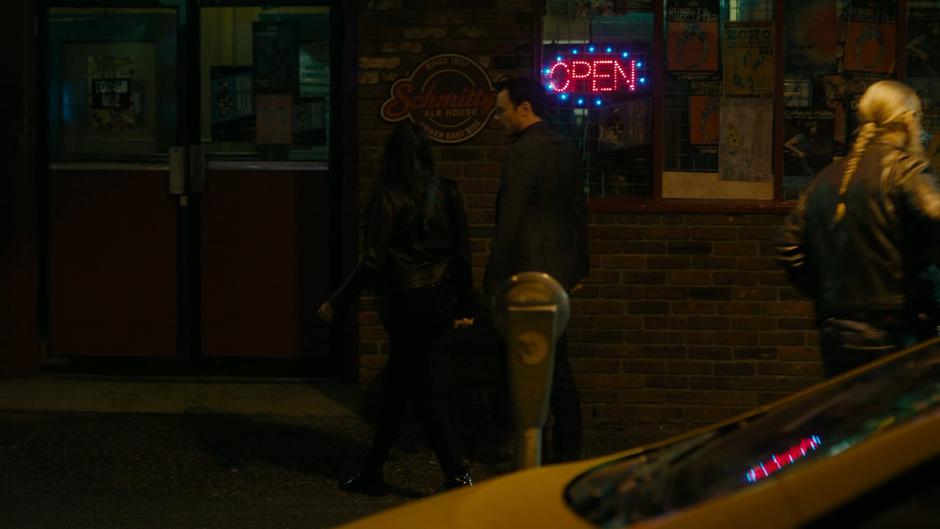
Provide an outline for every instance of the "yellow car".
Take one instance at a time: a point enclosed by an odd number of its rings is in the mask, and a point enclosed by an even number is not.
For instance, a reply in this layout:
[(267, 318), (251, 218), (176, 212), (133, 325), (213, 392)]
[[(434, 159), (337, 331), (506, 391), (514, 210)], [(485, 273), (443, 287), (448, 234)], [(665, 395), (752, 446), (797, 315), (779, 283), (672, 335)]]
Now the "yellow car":
[(342, 526), (347, 529), (592, 528), (730, 528), (865, 527), (869, 528), (940, 527), (940, 339), (933, 339), (735, 418), (669, 440), (600, 458), (521, 471), (397, 508)]

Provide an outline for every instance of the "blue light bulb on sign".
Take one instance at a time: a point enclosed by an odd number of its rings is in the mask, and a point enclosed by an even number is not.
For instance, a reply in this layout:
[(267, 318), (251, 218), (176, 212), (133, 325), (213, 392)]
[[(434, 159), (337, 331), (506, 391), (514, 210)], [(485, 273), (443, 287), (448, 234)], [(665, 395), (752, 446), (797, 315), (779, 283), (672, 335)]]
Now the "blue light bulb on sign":
[(596, 99), (595, 102), (595, 106), (599, 106), (598, 107), (602, 105), (602, 100), (600, 99)]
[(592, 53), (595, 51), (595, 47), (593, 46), (589, 46), (588, 49), (589, 52)]
[(577, 53), (578, 55), (578, 49), (574, 48), (576, 49), (572, 49), (571, 53), (576, 55)]
[(628, 58), (629, 56), (629, 52), (623, 52), (622, 55), (623, 58)]
[(641, 62), (637, 62), (636, 64), (637, 68), (641, 68), (643, 67), (643, 63)]
[(610, 53), (612, 52), (612, 48), (611, 47), (607, 47), (606, 49), (606, 53)]
[(639, 81), (641, 84), (645, 84), (646, 83), (646, 79), (645, 77), (641, 77), (639, 80)]
[(584, 104), (584, 99), (582, 98), (578, 98), (577, 101), (576, 101), (579, 106)]
[(563, 93), (559, 95), (560, 99), (564, 101), (568, 100), (569, 97), (567, 93)]

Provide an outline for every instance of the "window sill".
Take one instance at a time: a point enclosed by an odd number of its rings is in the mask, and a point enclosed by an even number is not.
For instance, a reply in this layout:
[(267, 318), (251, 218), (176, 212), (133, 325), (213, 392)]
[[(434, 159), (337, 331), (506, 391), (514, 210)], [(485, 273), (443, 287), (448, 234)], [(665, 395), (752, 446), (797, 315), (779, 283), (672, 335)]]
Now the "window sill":
[(782, 215), (787, 213), (796, 205), (796, 201), (744, 200), (733, 199), (725, 200), (660, 199), (624, 198), (590, 198), (589, 203), (589, 211), (600, 213), (718, 213), (741, 214), (769, 214)]

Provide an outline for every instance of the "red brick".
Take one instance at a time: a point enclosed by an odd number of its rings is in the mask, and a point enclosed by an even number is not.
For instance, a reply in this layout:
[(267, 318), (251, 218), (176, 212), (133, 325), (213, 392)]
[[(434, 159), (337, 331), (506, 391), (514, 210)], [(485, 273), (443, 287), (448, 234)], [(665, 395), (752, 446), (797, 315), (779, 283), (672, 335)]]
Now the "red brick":
[(769, 360), (777, 358), (777, 349), (770, 347), (735, 347), (734, 356), (736, 360)]
[(669, 314), (669, 303), (662, 301), (630, 301), (627, 306), (627, 312), (630, 314)]
[(630, 389), (622, 391), (623, 401), (632, 404), (644, 404), (648, 403), (653, 404), (660, 403), (664, 403), (666, 399), (664, 390), (658, 389), (639, 389), (637, 390)]
[(678, 300), (688, 298), (688, 293), (687, 289), (682, 287), (660, 286), (651, 286), (643, 288), (643, 295), (644, 299), (653, 300)]
[(721, 269), (736, 269), (736, 258), (732, 257), (697, 256), (692, 258), (692, 269), (699, 269), (716, 270)]
[(688, 356), (690, 359), (715, 360), (731, 360), (733, 357), (732, 348), (727, 346), (690, 346), (688, 350)]
[[(662, 340), (648, 341), (641, 347), (641, 355), (645, 358), (653, 359), (666, 358), (685, 358), (687, 353), (686, 347), (679, 345), (653, 345), (651, 344), (662, 343)], [(633, 333), (627, 336), (632, 337)], [(636, 342), (640, 344), (645, 342)]]
[(728, 330), (730, 327), (730, 319), (725, 316), (688, 316), (688, 328), (693, 329), (722, 330)]
[(736, 406), (704, 406), (696, 405), (694, 406), (687, 406), (683, 407), (685, 413), (684, 417), (696, 423), (710, 423), (718, 422), (750, 410), (748, 407)]
[(678, 316), (643, 316), (643, 327), (648, 330), (665, 329), (684, 329), (686, 326), (686, 321), (684, 317)]
[(689, 230), (692, 240), (698, 240), (719, 241), (726, 240), (737, 240), (737, 233), (735, 228), (715, 227), (691, 227)]
[(666, 396), (669, 403), (701, 404), (703, 402), (707, 402), (711, 404), (723, 405), (754, 406), (757, 404), (757, 393), (741, 391), (669, 391)]
[(783, 332), (763, 333), (760, 335), (761, 341), (761, 345), (776, 346), (793, 346), (806, 345), (805, 332), (793, 331)]
[(575, 373), (576, 383), (578, 387), (600, 388), (640, 388), (644, 387), (643, 375), (611, 374), (585, 374)]
[(693, 376), (690, 380), (690, 388), (694, 390), (728, 390), (733, 389), (733, 384), (734, 378), (725, 376), (721, 377), (711, 376)]
[(750, 376), (756, 372), (756, 364), (749, 362), (737, 362), (716, 362), (714, 368), (715, 375), (726, 375), (739, 377)]
[(668, 281), (669, 283), (675, 285), (710, 285), (712, 282), (712, 278), (713, 272), (696, 270), (684, 270), (682, 271), (672, 271), (667, 273)]
[(689, 257), (677, 256), (657, 256), (653, 257), (647, 257), (646, 265), (649, 270), (681, 270), (690, 268), (690, 261)]
[(713, 373), (713, 362), (700, 360), (672, 360), (667, 367), (670, 375), (709, 375)]
[(805, 346), (794, 346), (792, 347), (780, 347), (778, 350), (780, 360), (787, 361), (808, 361), (817, 360), (820, 358), (820, 354), (817, 348)]
[(763, 301), (776, 299), (777, 295), (777, 289), (765, 287), (735, 287), (732, 291), (732, 299), (741, 300)]
[(643, 328), (643, 319), (639, 316), (634, 316), (618, 315), (614, 316), (606, 315), (599, 315), (592, 318), (596, 324), (597, 327), (602, 329), (606, 328), (627, 329), (638, 329)]
[(717, 314), (742, 315), (751, 315), (760, 313), (760, 304), (748, 302), (729, 302), (717, 304)]
[(599, 289), (599, 297), (626, 300), (634, 300), (643, 298), (643, 291), (642, 287), (636, 286), (612, 285), (605, 285)]
[(673, 312), (677, 314), (712, 314), (716, 313), (716, 307), (717, 303), (708, 301), (682, 301), (673, 303)]
[(776, 375), (799, 376), (805, 377), (812, 376), (818, 376), (822, 374), (822, 365), (818, 362), (761, 362), (758, 367), (758, 372), (763, 375)]
[(689, 377), (683, 376), (650, 375), (645, 377), (645, 386), (652, 388), (689, 388)]
[(713, 253), (717, 256), (754, 256), (758, 255), (758, 247), (757, 243), (749, 242), (737, 242), (717, 242), (713, 244)]
[(687, 240), (689, 237), (689, 231), (687, 227), (673, 226), (650, 226), (643, 228), (642, 232), (645, 239), (658, 240)]
[(642, 256), (628, 255), (605, 255), (601, 257), (601, 267), (607, 269), (618, 269), (637, 270), (642, 269), (646, 258)]
[(621, 362), (622, 372), (627, 373), (652, 374), (665, 374), (667, 370), (667, 364), (665, 361), (657, 360), (625, 360)]
[(620, 362), (612, 359), (588, 358), (571, 358), (572, 369), (576, 372), (581, 373), (591, 373), (610, 374), (619, 372)]

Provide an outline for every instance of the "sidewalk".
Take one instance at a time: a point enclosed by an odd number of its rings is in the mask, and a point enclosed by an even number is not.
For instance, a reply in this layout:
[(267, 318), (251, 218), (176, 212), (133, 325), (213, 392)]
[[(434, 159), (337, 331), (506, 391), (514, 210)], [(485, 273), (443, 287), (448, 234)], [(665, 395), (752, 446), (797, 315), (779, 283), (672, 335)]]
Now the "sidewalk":
[[(256, 528), (261, 529), (328, 528), (433, 494), (440, 484), (441, 473), (416, 424), (408, 423), (384, 471), (393, 493), (380, 499), (338, 491), (337, 482), (351, 473), (370, 444), (372, 429), (359, 415), (362, 396), (358, 386), (323, 380), (250, 380), (228, 379), (87, 377), (46, 375), (23, 379), (0, 379), (0, 529), (123, 529)], [(466, 425), (457, 432), (465, 457), (477, 483), (511, 471), (511, 455), (499, 451), (494, 435), (478, 425)], [(633, 441), (601, 432), (586, 432), (585, 456), (605, 454), (634, 445)]]
[[(394, 493), (380, 499), (344, 493), (335, 488), (338, 481), (352, 472), (371, 439), (371, 427), (357, 416), (361, 397), (358, 386), (319, 380), (142, 379), (45, 375), (24, 379), (0, 379), (0, 527), (6, 529), (59, 528), (174, 529), (197, 528), (327, 528), (434, 493), (440, 482), (440, 471), (415, 428), (407, 428), (385, 471)], [(470, 460), (477, 481), (509, 470), (508, 464)]]

